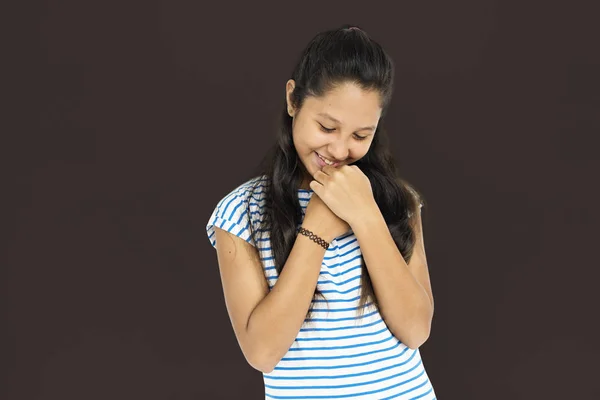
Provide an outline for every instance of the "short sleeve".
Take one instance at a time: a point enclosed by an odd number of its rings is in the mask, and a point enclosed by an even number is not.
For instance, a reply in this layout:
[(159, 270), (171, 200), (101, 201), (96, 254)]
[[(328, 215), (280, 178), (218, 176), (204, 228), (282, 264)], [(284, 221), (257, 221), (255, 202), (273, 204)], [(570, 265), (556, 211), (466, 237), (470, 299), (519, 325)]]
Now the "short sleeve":
[(245, 240), (252, 245), (256, 247), (253, 238), (251, 237), (250, 220), (248, 213), (249, 189), (238, 188), (221, 199), (213, 211), (206, 226), (207, 235), (212, 246), (216, 248), (215, 227), (220, 228), (237, 236)]

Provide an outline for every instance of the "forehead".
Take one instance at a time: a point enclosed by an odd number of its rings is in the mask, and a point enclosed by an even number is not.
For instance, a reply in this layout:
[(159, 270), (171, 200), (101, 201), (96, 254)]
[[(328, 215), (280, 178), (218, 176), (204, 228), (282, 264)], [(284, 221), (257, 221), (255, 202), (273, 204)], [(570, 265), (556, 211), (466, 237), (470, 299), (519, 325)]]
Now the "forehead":
[(345, 83), (331, 90), (321, 97), (307, 97), (305, 101), (305, 106), (315, 113), (326, 113), (340, 120), (345, 124), (360, 125), (376, 124), (381, 114), (381, 95), (376, 91), (367, 91), (352, 83)]

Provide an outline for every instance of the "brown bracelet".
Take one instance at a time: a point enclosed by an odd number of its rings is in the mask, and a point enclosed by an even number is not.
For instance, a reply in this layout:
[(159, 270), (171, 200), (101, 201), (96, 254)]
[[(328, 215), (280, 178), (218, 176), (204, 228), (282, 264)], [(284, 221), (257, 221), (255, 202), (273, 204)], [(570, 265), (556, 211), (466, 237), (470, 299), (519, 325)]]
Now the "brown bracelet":
[(325, 249), (327, 250), (329, 246), (329, 243), (328, 243), (324, 240), (312, 232), (302, 227), (299, 228), (299, 233), (304, 235), (308, 237), (320, 245)]

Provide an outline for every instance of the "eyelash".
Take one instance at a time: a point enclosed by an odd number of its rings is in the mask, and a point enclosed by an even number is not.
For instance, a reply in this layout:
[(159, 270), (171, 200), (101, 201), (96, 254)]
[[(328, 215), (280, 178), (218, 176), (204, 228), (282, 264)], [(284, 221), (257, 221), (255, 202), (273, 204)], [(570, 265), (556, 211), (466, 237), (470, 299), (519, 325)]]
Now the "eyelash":
[[(323, 125), (319, 124), (321, 126), (321, 130), (326, 133), (330, 133), (334, 131), (336, 129), (329, 129), (324, 127)], [(358, 135), (355, 135), (355, 138), (360, 141), (368, 139), (367, 138), (367, 136), (363, 137)]]

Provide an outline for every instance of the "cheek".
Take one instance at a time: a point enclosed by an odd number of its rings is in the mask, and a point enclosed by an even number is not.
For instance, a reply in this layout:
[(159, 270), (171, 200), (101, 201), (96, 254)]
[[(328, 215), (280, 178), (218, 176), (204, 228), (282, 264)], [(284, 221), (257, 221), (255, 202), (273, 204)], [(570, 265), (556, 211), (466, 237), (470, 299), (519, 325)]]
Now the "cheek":
[(303, 133), (301, 127), (302, 126), (297, 126), (293, 129), (292, 136), (293, 142), (295, 146), (298, 150), (304, 147), (304, 142), (305, 142)]
[(293, 133), (293, 139), (295, 144), (298, 149), (304, 152), (311, 151), (316, 148), (322, 147), (324, 143), (320, 138), (319, 134), (311, 129), (303, 129), (299, 126)]

